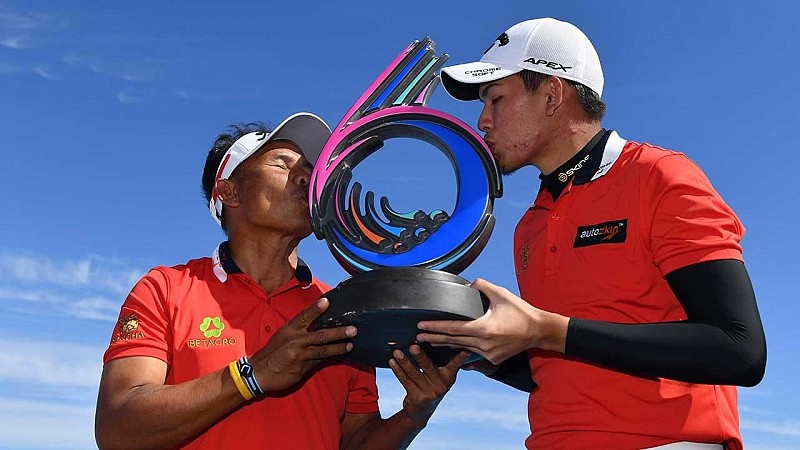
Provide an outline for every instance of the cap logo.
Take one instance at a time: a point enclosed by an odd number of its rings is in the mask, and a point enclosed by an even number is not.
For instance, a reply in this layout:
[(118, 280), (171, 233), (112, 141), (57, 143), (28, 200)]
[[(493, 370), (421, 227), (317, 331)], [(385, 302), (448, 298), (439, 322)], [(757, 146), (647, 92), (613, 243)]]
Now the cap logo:
[(465, 71), (465, 75), (470, 75), (474, 77), (480, 77), (488, 75), (490, 75), (494, 72), (502, 69), (498, 67), (489, 67), (491, 68), (487, 68), (472, 70)]
[(572, 69), (573, 67), (563, 65), (558, 63), (545, 60), (541, 59), (532, 58), (528, 58), (523, 61), (534, 65), (538, 65), (543, 64), (547, 67), (556, 70), (562, 70), (566, 73), (568, 69)]
[(263, 131), (259, 131), (255, 133), (258, 137), (257, 140), (260, 141), (261, 141), (268, 137), (270, 133), (268, 133)]
[(507, 45), (510, 41), (508, 35), (504, 32), (495, 39), (489, 47), (485, 50), (483, 54), (486, 54), (499, 40), (499, 45), (497, 46), (501, 47)]

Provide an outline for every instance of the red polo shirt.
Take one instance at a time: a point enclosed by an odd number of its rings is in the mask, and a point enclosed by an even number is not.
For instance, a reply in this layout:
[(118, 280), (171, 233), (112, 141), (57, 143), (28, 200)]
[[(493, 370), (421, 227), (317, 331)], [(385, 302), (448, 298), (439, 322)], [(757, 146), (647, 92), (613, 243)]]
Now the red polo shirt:
[[(211, 258), (196, 259), (179, 266), (154, 268), (137, 283), (122, 306), (119, 322), (103, 361), (132, 356), (149, 356), (163, 360), (168, 366), (166, 384), (179, 384), (219, 370), (243, 355), (251, 355), (264, 346), (279, 328), (329, 290), (328, 286), (313, 277), (307, 267), (301, 263), (295, 277), (273, 292), (268, 293), (248, 275), (242, 273), (226, 256), (224, 242)], [(190, 449), (259, 448), (338, 449), (341, 437), (341, 420), (345, 413), (373, 413), (378, 411), (376, 379), (374, 368), (358, 368), (342, 364), (330, 364), (315, 372), (293, 391), (285, 395), (267, 397), (244, 405), (216, 424), (185, 447)]]
[[(515, 233), (515, 263), (521, 297), (538, 308), (571, 317), (623, 323), (647, 323), (685, 320), (687, 316), (663, 276), (674, 270), (698, 262), (722, 259), (743, 259), (739, 242), (745, 230), (733, 211), (725, 204), (700, 169), (683, 154), (624, 140), (612, 132), (606, 143), (601, 142), (555, 201), (544, 188), (519, 223)], [(728, 449), (741, 449), (735, 386), (698, 385), (665, 379), (646, 379), (620, 373), (555, 353), (538, 350), (529, 352), (533, 378), (539, 387), (529, 397), (531, 432), (525, 446), (538, 449), (641, 449), (678, 441), (726, 443)]]

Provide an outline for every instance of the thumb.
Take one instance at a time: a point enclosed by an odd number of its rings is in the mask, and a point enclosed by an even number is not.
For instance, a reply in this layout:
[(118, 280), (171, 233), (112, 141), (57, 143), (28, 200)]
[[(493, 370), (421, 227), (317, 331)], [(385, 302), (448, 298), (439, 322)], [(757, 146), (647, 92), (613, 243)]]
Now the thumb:
[(500, 286), (491, 283), (481, 278), (477, 278), (476, 280), (471, 283), (471, 287), (478, 290), (484, 294), (488, 297), (490, 301), (500, 297), (506, 289)]

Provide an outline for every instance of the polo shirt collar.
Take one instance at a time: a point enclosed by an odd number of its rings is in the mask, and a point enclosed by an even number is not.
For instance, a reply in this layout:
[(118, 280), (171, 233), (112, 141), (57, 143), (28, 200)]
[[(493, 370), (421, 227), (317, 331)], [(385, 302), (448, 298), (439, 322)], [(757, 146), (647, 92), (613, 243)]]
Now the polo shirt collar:
[(540, 174), (541, 184), (540, 190), (545, 188), (556, 199), (570, 182), (575, 185), (585, 184), (604, 176), (613, 166), (619, 157), (626, 142), (613, 130), (601, 129), (584, 147), (571, 158), (551, 173), (547, 175)]
[[(220, 282), (226, 282), (229, 274), (243, 273), (240, 267), (236, 264), (231, 255), (228, 241), (224, 241), (215, 249), (212, 255), (213, 271)], [(309, 266), (305, 261), (298, 257), (297, 267), (294, 276), (303, 286), (310, 286), (313, 276)]]
[(548, 190), (554, 199), (557, 198), (572, 179), (584, 174), (592, 172), (591, 165), (595, 167), (599, 166), (597, 155), (603, 153), (599, 149), (603, 147), (606, 142), (609, 132), (604, 129), (600, 129), (587, 144), (572, 157), (548, 175), (540, 174), (539, 176), (542, 186)]
[(626, 143), (626, 140), (622, 138), (613, 130), (609, 131), (602, 130), (606, 133), (600, 141), (599, 141), (587, 162), (586, 170), (579, 172), (575, 177), (572, 184), (585, 184), (598, 179), (608, 173), (619, 158)]

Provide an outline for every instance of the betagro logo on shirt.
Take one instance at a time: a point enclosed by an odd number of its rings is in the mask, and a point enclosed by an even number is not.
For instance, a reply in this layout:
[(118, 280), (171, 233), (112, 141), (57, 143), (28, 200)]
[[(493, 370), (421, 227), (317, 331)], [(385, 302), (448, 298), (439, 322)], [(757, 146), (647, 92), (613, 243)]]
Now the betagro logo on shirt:
[(236, 345), (236, 339), (232, 337), (228, 338), (222, 336), (226, 326), (224, 322), (217, 316), (212, 317), (206, 316), (201, 322), (198, 327), (203, 336), (203, 339), (191, 339), (187, 342), (190, 348), (201, 347), (224, 346)]

